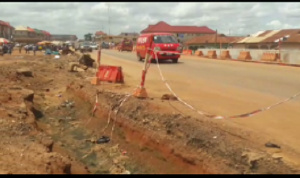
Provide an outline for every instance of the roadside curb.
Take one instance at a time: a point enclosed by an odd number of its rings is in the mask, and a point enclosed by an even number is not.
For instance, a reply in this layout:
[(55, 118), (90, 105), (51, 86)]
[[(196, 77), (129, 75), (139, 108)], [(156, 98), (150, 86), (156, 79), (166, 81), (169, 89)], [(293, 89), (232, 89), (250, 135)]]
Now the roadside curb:
[[(212, 60), (230, 61), (243, 62), (255, 63), (266, 64), (276, 65), (285, 66), (296, 67), (300, 67), (300, 64), (291, 64), (276, 62), (267, 62), (261, 61), (245, 60), (229, 59), (223, 59), (217, 58)], [(210, 58), (199, 56), (199, 57), (201, 58), (210, 59)], [(198, 57), (198, 56), (194, 56), (194, 57)]]

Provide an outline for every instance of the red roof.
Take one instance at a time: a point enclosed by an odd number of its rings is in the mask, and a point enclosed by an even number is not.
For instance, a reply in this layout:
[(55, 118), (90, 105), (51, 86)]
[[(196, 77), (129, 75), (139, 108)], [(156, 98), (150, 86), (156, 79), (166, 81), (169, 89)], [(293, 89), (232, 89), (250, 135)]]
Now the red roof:
[(47, 32), (43, 30), (42, 29), (42, 33), (45, 35), (47, 35)]
[(219, 34), (216, 37), (216, 34), (209, 34), (205, 35), (193, 38), (187, 41), (186, 44), (190, 45), (194, 44), (198, 44), (215, 43), (232, 43), (238, 40), (240, 40), (245, 37), (228, 36), (223, 35)]
[(15, 28), (11, 26), (9, 22), (7, 22), (0, 20), (0, 25), (9, 26), (7, 27), (13, 28)]
[(162, 21), (161, 21), (154, 25), (149, 25), (148, 28), (145, 29), (140, 32), (143, 33), (150, 33), (159, 32), (176, 33), (194, 33), (209, 34), (213, 34), (217, 33), (213, 30), (205, 26), (172, 26)]
[(35, 30), (29, 27), (27, 27), (28, 31), (31, 32), (35, 32)]
[(49, 32), (42, 30), (42, 33), (45, 35), (51, 36), (51, 34)]
[(105, 35), (107, 34), (101, 31), (98, 31), (94, 34), (97, 35)]

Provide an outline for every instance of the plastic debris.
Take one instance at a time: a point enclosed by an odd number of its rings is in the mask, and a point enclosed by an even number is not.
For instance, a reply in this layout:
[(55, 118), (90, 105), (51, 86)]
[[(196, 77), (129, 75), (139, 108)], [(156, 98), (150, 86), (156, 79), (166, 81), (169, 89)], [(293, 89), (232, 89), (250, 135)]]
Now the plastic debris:
[(268, 142), (264, 145), (267, 147), (277, 148), (281, 148), (281, 147), (273, 143), (269, 142)]
[(122, 153), (122, 155), (126, 155), (127, 153), (127, 151), (125, 149)]
[(95, 142), (98, 144), (107, 143), (111, 140), (110, 139), (108, 136), (103, 136)]

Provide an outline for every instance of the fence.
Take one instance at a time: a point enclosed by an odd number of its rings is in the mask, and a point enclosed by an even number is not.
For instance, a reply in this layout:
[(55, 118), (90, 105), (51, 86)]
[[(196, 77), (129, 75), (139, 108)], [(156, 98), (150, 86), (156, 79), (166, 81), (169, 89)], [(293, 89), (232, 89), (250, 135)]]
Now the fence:
[[(205, 57), (206, 55), (207, 57), (208, 51), (215, 50), (217, 50), (216, 51), (218, 58), (220, 57), (222, 52), (220, 51), (228, 50), (232, 60), (237, 60), (241, 51), (249, 51), (252, 58), (252, 61), (260, 61), (262, 57), (263, 53), (279, 53), (279, 50), (266, 50), (248, 49), (206, 49), (199, 49), (196, 51), (202, 51)], [(280, 50), (280, 58), (281, 62), (288, 64), (300, 64), (300, 51), (298, 50)]]

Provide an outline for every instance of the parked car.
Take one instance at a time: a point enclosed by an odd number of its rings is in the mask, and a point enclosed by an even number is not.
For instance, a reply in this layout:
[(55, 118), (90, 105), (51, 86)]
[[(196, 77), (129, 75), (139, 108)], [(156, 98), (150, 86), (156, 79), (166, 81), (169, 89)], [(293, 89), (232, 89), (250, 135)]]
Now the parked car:
[(93, 49), (89, 43), (85, 42), (86, 43), (81, 43), (79, 47), (80, 48), (80, 52), (83, 52), (81, 53), (86, 52), (92, 52), (93, 50)]
[(109, 49), (110, 47), (110, 45), (108, 43), (104, 42), (102, 42), (101, 47), (103, 49)]
[(97, 44), (92, 44), (90, 45), (93, 50), (97, 50), (99, 47), (99, 45)]
[(123, 41), (119, 43), (117, 47), (118, 51), (129, 51), (129, 52), (133, 51), (133, 42), (130, 40), (124, 39)]

